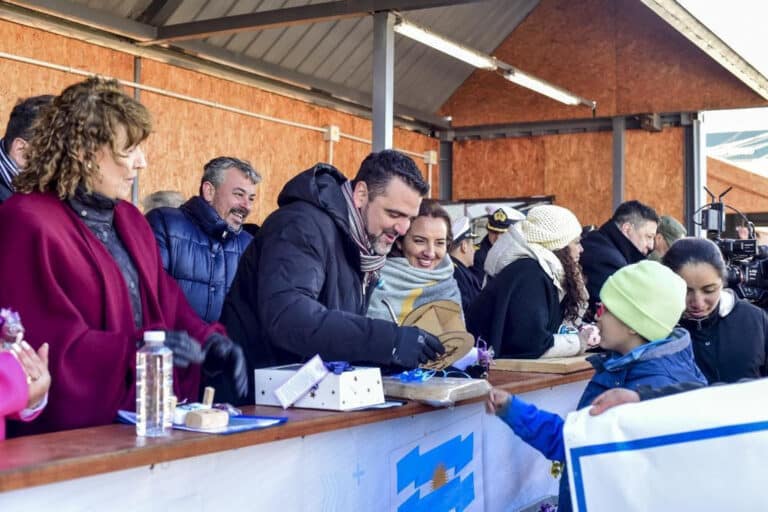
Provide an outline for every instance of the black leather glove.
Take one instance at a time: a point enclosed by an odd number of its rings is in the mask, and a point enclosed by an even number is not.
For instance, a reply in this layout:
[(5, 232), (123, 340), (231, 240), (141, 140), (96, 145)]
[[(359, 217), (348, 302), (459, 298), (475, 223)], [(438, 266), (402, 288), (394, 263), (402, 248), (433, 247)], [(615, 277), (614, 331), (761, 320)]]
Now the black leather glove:
[(245, 358), (241, 347), (233, 342), (230, 338), (218, 333), (214, 333), (207, 338), (205, 346), (205, 360), (203, 368), (208, 375), (213, 376), (226, 371), (233, 379), (237, 393), (241, 396), (245, 396), (248, 388), (248, 382), (246, 364)]
[(408, 368), (415, 368), (424, 363), (430, 360), (434, 360), (438, 355), (444, 353), (445, 349), (439, 339), (435, 336), (421, 329), (414, 327), (402, 327), (396, 340), (392, 356), (392, 363)]
[(173, 352), (173, 360), (174, 366), (181, 368), (186, 368), (191, 364), (199, 364), (203, 362), (204, 358), (204, 354), (201, 345), (185, 331), (167, 331), (166, 334), (165, 346)]

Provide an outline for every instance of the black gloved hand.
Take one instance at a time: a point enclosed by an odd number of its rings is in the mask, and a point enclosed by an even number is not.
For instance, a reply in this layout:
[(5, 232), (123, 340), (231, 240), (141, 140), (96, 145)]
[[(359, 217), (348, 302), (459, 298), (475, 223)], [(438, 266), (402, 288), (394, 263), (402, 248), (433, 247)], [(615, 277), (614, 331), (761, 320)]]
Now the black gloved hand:
[(219, 373), (226, 371), (233, 379), (237, 393), (241, 396), (245, 396), (247, 392), (248, 382), (245, 358), (241, 347), (233, 342), (230, 338), (218, 333), (213, 333), (207, 338), (205, 346), (205, 361), (203, 367), (204, 371), (209, 375), (214, 376)]
[(434, 360), (438, 355), (444, 353), (445, 349), (439, 339), (435, 336), (421, 329), (414, 327), (402, 327), (396, 340), (392, 356), (392, 363), (412, 369), (430, 360)]
[(165, 346), (173, 352), (173, 360), (174, 366), (181, 368), (186, 368), (191, 364), (199, 364), (203, 362), (204, 358), (204, 354), (201, 345), (185, 331), (167, 331), (166, 334)]

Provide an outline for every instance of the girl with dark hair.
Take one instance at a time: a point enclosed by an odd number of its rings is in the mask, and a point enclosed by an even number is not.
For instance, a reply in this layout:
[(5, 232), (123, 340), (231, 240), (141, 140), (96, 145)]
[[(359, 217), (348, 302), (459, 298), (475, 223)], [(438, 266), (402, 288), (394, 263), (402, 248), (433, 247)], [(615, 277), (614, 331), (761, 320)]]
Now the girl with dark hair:
[(674, 243), (663, 258), (663, 263), (683, 278), (687, 284), (686, 309), (679, 323), (691, 333), (696, 362), (709, 382), (735, 382), (743, 378), (758, 378), (766, 375), (768, 364), (768, 315), (761, 309), (736, 297), (732, 290), (723, 288), (723, 279), (727, 270), (718, 246), (710, 240), (694, 238), (683, 238)]
[(588, 297), (579, 262), (582, 250), (580, 242), (582, 227), (573, 213), (559, 206), (543, 205), (531, 209), (526, 219), (518, 223), (500, 237), (489, 252), (484, 271), (492, 278), (471, 305), (468, 317), (468, 330), (477, 337), (481, 337), (493, 347), (498, 357), (519, 358), (558, 357), (577, 355), (600, 340), (593, 329), (578, 330), (588, 301)]
[(461, 306), (461, 295), (457, 284), (453, 276), (453, 265), (448, 252), (448, 247), (452, 238), (450, 216), (436, 200), (426, 199), (421, 202), (418, 215), (413, 221), (407, 233), (395, 242), (395, 247), (383, 268), (380, 279), (372, 295), (367, 316), (392, 321), (394, 315), (399, 325), (411, 311), (422, 305), (441, 300), (448, 300)]

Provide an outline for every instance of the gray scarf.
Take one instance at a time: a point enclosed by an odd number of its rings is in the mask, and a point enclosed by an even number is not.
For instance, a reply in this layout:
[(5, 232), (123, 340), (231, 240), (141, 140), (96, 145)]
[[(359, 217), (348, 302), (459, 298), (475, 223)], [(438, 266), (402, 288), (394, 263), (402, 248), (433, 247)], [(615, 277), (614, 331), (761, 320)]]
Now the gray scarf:
[(354, 204), (352, 187), (350, 181), (346, 181), (341, 186), (343, 194), (347, 203), (351, 237), (359, 249), (361, 266), (360, 264), (360, 269), (364, 274), (363, 288), (366, 289), (371, 282), (376, 283), (379, 278), (379, 272), (386, 262), (386, 256), (375, 254), (370, 240), (367, 233), (362, 213)]
[(382, 270), (381, 280), (373, 291), (367, 315), (369, 317), (393, 321), (392, 316), (382, 300), (386, 300), (392, 308), (398, 324), (413, 310), (422, 305), (441, 300), (448, 300), (461, 305), (461, 295), (457, 284), (453, 276), (454, 267), (450, 258), (447, 254), (436, 268), (430, 270), (417, 268), (410, 265), (405, 257), (388, 258), (386, 264)]

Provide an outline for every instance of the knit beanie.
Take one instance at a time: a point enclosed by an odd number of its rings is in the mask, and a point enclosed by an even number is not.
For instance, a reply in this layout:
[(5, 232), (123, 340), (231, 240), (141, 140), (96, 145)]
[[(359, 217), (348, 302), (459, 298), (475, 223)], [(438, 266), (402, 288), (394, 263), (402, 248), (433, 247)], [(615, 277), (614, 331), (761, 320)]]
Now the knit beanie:
[(647, 340), (652, 341), (663, 339), (669, 336), (684, 311), (687, 288), (686, 282), (669, 268), (659, 263), (647, 259), (638, 263), (626, 266), (617, 271), (607, 279), (600, 292), (600, 299), (603, 305), (615, 316), (630, 328)]
[(669, 216), (661, 216), (657, 229), (657, 233), (662, 235), (668, 246), (671, 246), (673, 243), (687, 235), (687, 231), (685, 227), (673, 217)]
[(557, 250), (567, 246), (571, 242), (581, 236), (582, 228), (576, 216), (568, 209), (554, 205), (541, 205), (531, 209), (526, 218), (518, 224), (520, 230), (527, 242), (538, 244), (551, 251)]

